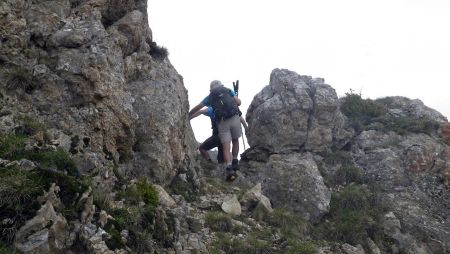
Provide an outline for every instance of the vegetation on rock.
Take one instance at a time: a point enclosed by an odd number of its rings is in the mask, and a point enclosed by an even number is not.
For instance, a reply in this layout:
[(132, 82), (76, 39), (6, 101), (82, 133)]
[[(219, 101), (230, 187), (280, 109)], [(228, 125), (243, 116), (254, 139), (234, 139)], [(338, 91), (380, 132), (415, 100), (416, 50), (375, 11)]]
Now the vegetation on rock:
[(13, 164), (0, 167), (0, 208), (2, 212), (0, 216), (0, 220), (8, 223), (1, 223), (0, 230), (5, 233), (1, 235), (1, 241), (8, 246), (11, 243), (17, 230), (28, 220), (32, 218), (40, 207), (38, 197), (44, 194), (54, 182), (60, 189), (59, 195), (60, 195), (63, 206), (59, 212), (63, 213), (67, 219), (73, 219), (78, 217), (79, 209), (76, 205), (76, 200), (83, 192), (87, 190), (89, 183), (89, 178), (85, 177), (79, 177), (78, 171), (74, 163), (67, 154), (63, 150), (49, 151), (31, 151), (25, 149), (26, 137), (10, 134), (2, 134), (0, 137), (0, 158), (15, 161), (22, 159), (28, 159), (37, 162), (37, 167), (27, 170), (21, 169), (18, 164)]
[(342, 98), (341, 110), (351, 121), (353, 128), (359, 132), (366, 130), (372, 129), (386, 132), (389, 131), (394, 131), (401, 135), (406, 134), (410, 132), (415, 133), (425, 133), (430, 135), (438, 130), (439, 124), (435, 121), (425, 117), (421, 118), (406, 116), (396, 116), (388, 114), (389, 98), (375, 100), (367, 99), (363, 99), (360, 94), (356, 94), (352, 90)]
[(315, 226), (313, 231), (316, 238), (336, 242), (345, 242), (355, 245), (360, 244), (365, 245), (367, 237), (377, 240), (382, 236), (380, 225), (381, 217), (385, 209), (380, 200), (379, 193), (369, 190), (367, 186), (353, 184), (346, 187), (339, 192), (333, 194), (331, 204), (330, 213), (321, 223)]

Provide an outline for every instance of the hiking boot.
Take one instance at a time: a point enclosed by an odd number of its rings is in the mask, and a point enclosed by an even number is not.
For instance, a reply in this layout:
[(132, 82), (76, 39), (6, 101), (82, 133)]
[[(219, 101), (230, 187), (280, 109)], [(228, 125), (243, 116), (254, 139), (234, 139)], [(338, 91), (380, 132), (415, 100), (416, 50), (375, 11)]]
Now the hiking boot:
[(239, 170), (239, 163), (238, 159), (233, 159), (232, 162), (232, 168), (234, 171)]
[(232, 166), (228, 165), (230, 166), (227, 166), (226, 171), (226, 181), (232, 182), (233, 181), (237, 178), (237, 175), (235, 171), (232, 167)]

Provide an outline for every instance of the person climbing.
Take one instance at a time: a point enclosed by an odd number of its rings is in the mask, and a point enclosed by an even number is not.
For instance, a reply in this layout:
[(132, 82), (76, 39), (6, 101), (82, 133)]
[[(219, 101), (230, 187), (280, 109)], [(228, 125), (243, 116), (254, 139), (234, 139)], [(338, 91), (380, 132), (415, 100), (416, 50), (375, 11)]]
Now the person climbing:
[[(221, 142), (223, 147), (223, 155), (226, 165), (227, 181), (233, 181), (237, 176), (236, 172), (239, 168), (238, 162), (239, 146), (239, 139), (242, 135), (242, 129), (240, 119), (238, 106), (241, 104), (241, 100), (236, 95), (233, 90), (226, 88), (219, 80), (213, 80), (210, 85), (210, 93), (197, 105), (189, 111), (189, 118), (190, 118), (201, 109), (206, 106), (213, 108)], [(231, 143), (232, 144), (231, 155), (230, 153)]]
[(189, 120), (191, 120), (202, 114), (209, 117), (211, 121), (211, 127), (213, 131), (212, 136), (208, 138), (203, 142), (200, 144), (199, 148), (198, 148), (203, 158), (204, 158), (209, 161), (211, 161), (211, 159), (207, 151), (212, 149), (216, 147), (218, 148), (217, 160), (219, 164), (225, 163), (224, 162), (224, 161), (222, 145), (219, 138), (217, 124), (215, 118), (214, 111), (212, 107), (208, 107), (202, 109), (191, 116), (190, 115)]

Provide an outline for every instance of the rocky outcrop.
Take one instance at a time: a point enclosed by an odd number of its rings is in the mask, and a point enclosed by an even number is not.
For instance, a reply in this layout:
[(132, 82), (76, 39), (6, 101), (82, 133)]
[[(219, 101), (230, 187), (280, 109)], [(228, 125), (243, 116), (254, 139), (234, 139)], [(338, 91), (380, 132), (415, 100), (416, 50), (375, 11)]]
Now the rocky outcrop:
[(450, 207), (450, 193), (443, 180), (444, 174), (450, 167), (448, 159), (450, 148), (434, 138), (424, 134), (411, 134), (402, 136), (394, 133), (383, 133), (375, 131), (364, 131), (356, 139), (352, 153), (358, 166), (362, 168), (366, 182), (383, 191), (384, 202), (393, 210), (387, 218), (395, 217), (398, 225), (396, 229), (385, 230), (386, 235), (397, 242), (397, 247), (409, 253), (418, 253), (417, 250), (421, 249), (423, 253), (445, 253), (448, 249), (448, 245), (450, 222), (447, 214)]
[(37, 119), (48, 127), (50, 136), (60, 146), (72, 153), (83, 172), (104, 171), (112, 167), (113, 163), (118, 164), (121, 170), (131, 175), (148, 175), (154, 181), (166, 186), (179, 171), (186, 171), (192, 161), (195, 141), (186, 116), (189, 107), (187, 93), (181, 78), (164, 55), (164, 49), (154, 44), (147, 19), (146, 0), (122, 1), (104, 0), (86, 1), (67, 1), (3, 1), (0, 8), (1, 19), (0, 84), (3, 130), (12, 131), (21, 125), (20, 118), (27, 117)]
[(301, 76), (294, 72), (283, 69), (276, 69), (272, 71), (269, 85), (256, 95), (250, 105), (246, 116), (249, 127), (247, 136), (250, 147), (274, 153), (286, 153), (292, 151), (324, 151), (333, 147), (341, 147), (347, 143), (352, 136), (352, 130), (345, 125), (345, 118), (339, 110), (339, 101), (335, 91), (332, 87), (324, 83), (324, 79), (314, 79), (309, 76)]
[[(0, 238), (24, 253), (125, 253), (129, 252), (188, 253), (246, 253), (252, 251), (279, 253), (312, 250), (309, 239), (327, 240), (326, 246), (314, 248), (323, 253), (450, 253), (450, 211), (450, 128), (446, 118), (420, 101), (401, 97), (388, 97), (374, 101), (383, 108), (357, 126), (341, 112), (343, 100), (338, 98), (334, 89), (321, 79), (301, 75), (285, 69), (275, 69), (271, 75), (269, 85), (256, 95), (247, 112), (249, 149), (243, 154), (238, 178), (233, 184), (222, 181), (225, 172), (214, 165), (200, 166), (195, 155), (196, 143), (187, 119), (188, 101), (182, 78), (168, 60), (166, 50), (155, 43), (148, 25), (145, 0), (57, 0), (41, 1), (5, 0), (0, 3), (0, 130), (2, 146), (1, 172), (4, 177), (0, 207), (8, 211), (2, 218), (1, 227), (10, 231), (9, 236)], [(33, 207), (23, 216), (15, 214), (14, 199), (8, 198), (18, 190), (17, 201), (26, 202), (32, 194)], [(367, 203), (380, 202), (379, 217), (364, 215)], [(41, 174), (50, 177), (63, 185), (40, 182)], [(309, 233), (309, 228), (315, 226), (333, 232), (331, 236), (324, 232)], [(80, 170), (58, 165), (61, 161), (70, 164), (72, 158)], [(28, 136), (19, 150), (13, 150), (21, 145), (21, 136)], [(341, 182), (329, 178), (345, 177)], [(29, 157), (16, 158), (21, 152)], [(50, 154), (56, 162), (48, 163)], [(350, 224), (336, 224), (336, 219)]]
[(19, 230), (16, 235), (16, 242), (15, 244), (17, 249), (24, 253), (57, 253), (61, 252), (67, 247), (67, 243), (69, 240), (69, 228), (66, 219), (61, 214), (57, 214), (54, 209), (51, 201), (47, 201), (39, 210), (34, 218), (30, 220), (23, 226)]
[(261, 182), (262, 193), (268, 197), (275, 208), (282, 208), (291, 210), (300, 215), (303, 219), (314, 222), (318, 222), (324, 214), (328, 212), (331, 196), (331, 192), (325, 185), (323, 179), (313, 158), (312, 154), (308, 153), (303, 154), (297, 153), (282, 155), (271, 155), (267, 162), (261, 162), (251, 161), (248, 163), (242, 163), (244, 168), (247, 179), (253, 182)]
[(400, 117), (422, 118), (426, 118), (440, 123), (447, 123), (447, 118), (437, 111), (424, 105), (424, 103), (418, 99), (413, 100), (405, 97), (397, 96), (391, 96), (393, 97), (388, 97), (377, 100), (379, 102), (387, 106), (389, 113), (395, 116)]

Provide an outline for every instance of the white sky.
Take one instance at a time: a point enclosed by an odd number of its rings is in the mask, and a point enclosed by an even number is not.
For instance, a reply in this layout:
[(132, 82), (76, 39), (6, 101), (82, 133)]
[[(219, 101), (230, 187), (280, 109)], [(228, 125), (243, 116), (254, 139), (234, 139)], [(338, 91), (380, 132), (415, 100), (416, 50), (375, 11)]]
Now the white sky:
[[(200, 102), (209, 92), (209, 83), (216, 78), (231, 88), (233, 80), (240, 79), (241, 110), (245, 113), (254, 96), (268, 84), (271, 71), (275, 68), (286, 68), (299, 74), (322, 78), (342, 96), (351, 89), (362, 93), (363, 97), (374, 98), (399, 95), (421, 100), (428, 106), (435, 109), (450, 118), (450, 21), (450, 0), (268, 0), (148, 0), (149, 22), (155, 42), (168, 49), (170, 60), (184, 80), (184, 84), (188, 91), (191, 108)], [(199, 117), (191, 121), (196, 137), (200, 142), (211, 135), (210, 124), (208, 117)]]

